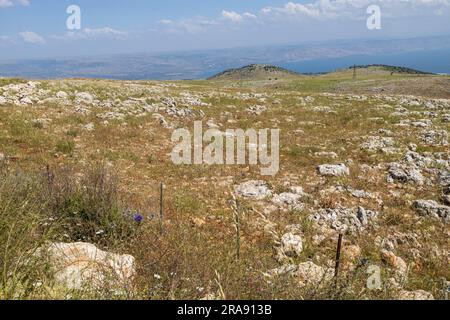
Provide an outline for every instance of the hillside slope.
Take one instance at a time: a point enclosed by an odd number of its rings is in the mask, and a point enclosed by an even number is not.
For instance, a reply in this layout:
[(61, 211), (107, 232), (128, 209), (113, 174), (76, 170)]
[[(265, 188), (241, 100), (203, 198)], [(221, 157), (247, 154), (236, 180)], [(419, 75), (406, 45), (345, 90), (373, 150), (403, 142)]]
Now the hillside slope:
[(259, 64), (252, 64), (241, 68), (225, 70), (225, 71), (214, 76), (207, 80), (274, 80), (282, 78), (289, 78), (301, 76), (301, 74), (279, 67), (271, 65)]

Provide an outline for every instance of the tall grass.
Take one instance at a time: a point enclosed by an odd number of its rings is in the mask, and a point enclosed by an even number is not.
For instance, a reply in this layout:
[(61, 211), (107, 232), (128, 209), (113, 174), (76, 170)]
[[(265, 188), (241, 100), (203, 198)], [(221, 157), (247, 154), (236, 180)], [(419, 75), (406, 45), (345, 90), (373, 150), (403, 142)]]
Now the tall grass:
[(69, 169), (54, 171), (50, 169), (34, 172), (8, 168), (0, 162), (0, 299), (17, 299), (32, 298), (46, 294), (39, 291), (39, 287), (49, 276), (47, 264), (35, 258), (37, 249), (50, 241), (73, 242), (80, 241), (93, 243), (104, 249), (117, 249), (128, 244), (138, 230), (136, 224), (118, 197), (117, 178), (100, 165), (88, 170), (81, 176)]

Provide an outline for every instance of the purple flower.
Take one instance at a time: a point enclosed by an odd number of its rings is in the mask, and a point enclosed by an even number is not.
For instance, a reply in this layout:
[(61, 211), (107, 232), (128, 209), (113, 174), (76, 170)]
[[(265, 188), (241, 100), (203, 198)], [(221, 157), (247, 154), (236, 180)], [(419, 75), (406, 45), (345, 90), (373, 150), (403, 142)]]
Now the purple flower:
[(134, 216), (134, 220), (136, 223), (140, 223), (142, 222), (144, 218), (140, 213), (136, 213)]

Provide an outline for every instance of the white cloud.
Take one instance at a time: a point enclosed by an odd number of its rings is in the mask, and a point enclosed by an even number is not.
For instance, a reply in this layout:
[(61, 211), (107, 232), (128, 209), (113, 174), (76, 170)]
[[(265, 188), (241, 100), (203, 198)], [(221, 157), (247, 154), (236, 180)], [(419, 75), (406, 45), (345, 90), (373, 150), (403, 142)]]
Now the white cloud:
[(26, 6), (30, 5), (30, 1), (28, 0), (0, 0), (0, 8), (3, 8), (15, 6), (17, 5)]
[(218, 22), (214, 20), (201, 17), (191, 19), (176, 21), (171, 20), (167, 19), (159, 20), (158, 24), (163, 28), (158, 31), (174, 34), (197, 34), (205, 32), (212, 27), (218, 25)]
[(253, 19), (257, 19), (257, 16), (251, 13), (247, 12), (243, 14), (243, 17)]
[(30, 31), (27, 31), (19, 33), (19, 35), (22, 39), (24, 41), (28, 43), (35, 44), (43, 44), (46, 42), (44, 38), (38, 34), (34, 32)]
[(169, 25), (173, 23), (173, 21), (168, 19), (161, 19), (163, 20), (159, 20), (158, 23), (161, 24), (165, 25)]
[(389, 17), (401, 17), (442, 15), (450, 12), (450, 0), (316, 0), (305, 3), (288, 2), (284, 6), (278, 7), (266, 7), (260, 10), (260, 15), (264, 17), (273, 19), (296, 18), (303, 18), (307, 17), (319, 20), (326, 20), (342, 18), (359, 19), (366, 17), (365, 9), (370, 5), (374, 4), (380, 6), (384, 16)]
[(109, 27), (105, 27), (103, 28), (93, 29), (87, 28), (83, 29), (83, 33), (84, 33), (89, 36), (95, 36), (93, 37), (100, 36), (125, 36), (127, 33)]
[(222, 13), (222, 17), (233, 22), (241, 22), (243, 19), (243, 17), (239, 14), (234, 11), (229, 11), (223, 10)]

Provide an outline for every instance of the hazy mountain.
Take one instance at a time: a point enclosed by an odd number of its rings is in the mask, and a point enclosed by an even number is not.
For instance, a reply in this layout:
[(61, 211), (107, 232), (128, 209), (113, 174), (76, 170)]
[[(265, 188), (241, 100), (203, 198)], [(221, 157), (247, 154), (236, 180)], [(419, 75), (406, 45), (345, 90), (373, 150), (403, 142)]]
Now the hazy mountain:
[(306, 43), (294, 45), (241, 48), (179, 52), (148, 53), (117, 55), (45, 59), (0, 61), (0, 77), (51, 78), (81, 77), (92, 78), (135, 79), (192, 79), (207, 78), (224, 70), (252, 64), (272, 64), (298, 72), (306, 73), (311, 72), (326, 72), (356, 64), (362, 65), (373, 64), (400, 65), (429, 72), (440, 73), (450, 73), (450, 36), (440, 37), (388, 40), (361, 40)]
[(241, 68), (233, 69), (229, 69), (222, 72), (214, 76), (209, 78), (209, 80), (254, 80), (265, 79), (284, 78), (300, 76), (301, 74), (282, 68), (276, 66), (268, 65), (252, 64)]

